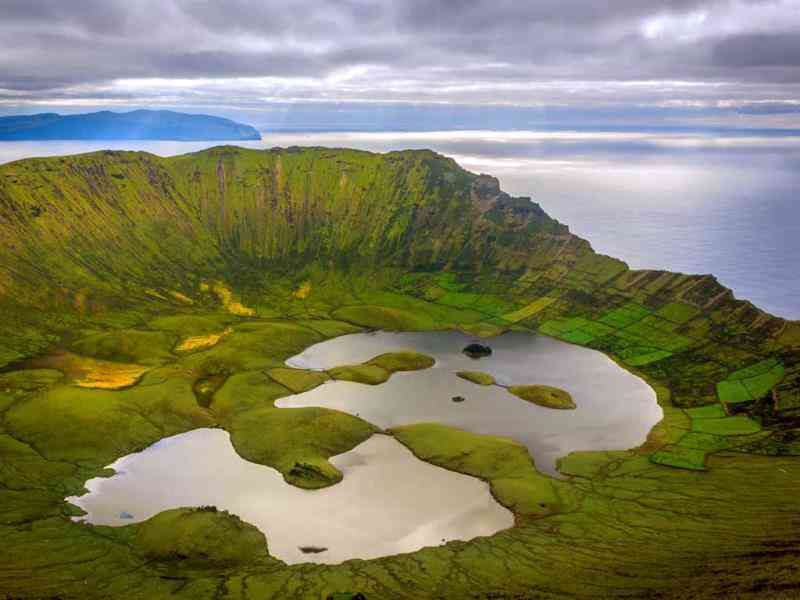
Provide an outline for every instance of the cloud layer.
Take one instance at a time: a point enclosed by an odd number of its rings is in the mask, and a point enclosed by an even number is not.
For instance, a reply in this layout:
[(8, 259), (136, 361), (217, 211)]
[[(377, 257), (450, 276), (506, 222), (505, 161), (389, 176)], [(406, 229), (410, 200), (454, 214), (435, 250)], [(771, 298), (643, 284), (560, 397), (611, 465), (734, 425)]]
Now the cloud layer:
[(257, 109), (275, 102), (408, 102), (550, 106), (737, 106), (751, 112), (790, 111), (800, 98), (800, 4), (795, 0), (669, 0), (663, 1), (519, 0), (297, 0), (291, 3), (259, 0), (82, 0), (6, 0), (0, 4), (0, 105), (19, 107), (38, 105), (160, 105)]

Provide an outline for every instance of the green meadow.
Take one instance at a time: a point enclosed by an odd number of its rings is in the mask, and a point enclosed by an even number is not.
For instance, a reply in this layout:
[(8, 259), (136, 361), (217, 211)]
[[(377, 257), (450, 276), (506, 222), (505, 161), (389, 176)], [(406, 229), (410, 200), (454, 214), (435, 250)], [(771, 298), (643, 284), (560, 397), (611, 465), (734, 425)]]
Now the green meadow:
[[(506, 195), (493, 177), (466, 172), (450, 159), (426, 150), (376, 154), (346, 149), (302, 148), (255, 150), (224, 146), (168, 159), (141, 152), (111, 152), (19, 161), (0, 168), (0, 598), (322, 599), (339, 592), (361, 592), (368, 598), (792, 598), (800, 594), (797, 500), (800, 489), (800, 323), (779, 319), (736, 297), (713, 277), (630, 269), (621, 261), (601, 255), (527, 199)], [(491, 536), (368, 561), (288, 566), (269, 555), (269, 539), (251, 525), (212, 507), (188, 507), (162, 513), (147, 521), (116, 528), (72, 522), (79, 510), (64, 501), (117, 459), (172, 435), (201, 427), (224, 428), (242, 458), (277, 469), (288, 484), (314, 490), (339, 483), (343, 475), (327, 459), (356, 447), (380, 429), (357, 416), (324, 408), (276, 408), (275, 400), (336, 380), (380, 386), (397, 372), (431, 368), (433, 359), (409, 350), (319, 372), (286, 367), (284, 360), (327, 338), (377, 329), (402, 331), (459, 330), (481, 337), (516, 330), (535, 332), (602, 352), (653, 386), (665, 416), (641, 447), (607, 452), (575, 452), (559, 460), (560, 479), (539, 474), (525, 446), (512, 439), (468, 433), (432, 422), (387, 430), (424, 462), (486, 480), (495, 499), (514, 513), (515, 527)], [(572, 400), (533, 381), (510, 391), (529, 401), (564, 409)], [(495, 383), (486, 373), (467, 371), (458, 375), (481, 386)]]

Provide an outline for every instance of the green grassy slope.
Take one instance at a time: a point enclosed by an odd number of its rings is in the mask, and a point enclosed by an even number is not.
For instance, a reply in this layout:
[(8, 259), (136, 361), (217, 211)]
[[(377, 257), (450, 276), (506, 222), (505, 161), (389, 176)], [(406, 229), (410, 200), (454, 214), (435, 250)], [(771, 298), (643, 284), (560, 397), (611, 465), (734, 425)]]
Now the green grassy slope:
[[(623, 262), (600, 255), (529, 201), (501, 193), (495, 179), (466, 172), (449, 159), (424, 150), (379, 154), (318, 148), (257, 151), (226, 146), (166, 159), (143, 153), (102, 152), (70, 157), (27, 160), (0, 166), (0, 504), (0, 594), (16, 598), (62, 597), (317, 598), (334, 591), (361, 590), (370, 598), (527, 597), (755, 597), (800, 591), (796, 568), (800, 523), (795, 519), (800, 466), (800, 323), (778, 319), (735, 297), (712, 277), (630, 270)], [(335, 484), (341, 475), (326, 459), (367, 439), (377, 428), (354, 416), (327, 409), (275, 409), (275, 399), (324, 383), (326, 376), (283, 368), (284, 359), (321, 340), (371, 327), (399, 330), (460, 329), (481, 335), (518, 327), (597, 349), (654, 385), (665, 416), (642, 447), (622, 452), (574, 453), (559, 463), (565, 480), (556, 482), (536, 473), (523, 447), (505, 439), (471, 435), (430, 424), (397, 429), (396, 436), (425, 461), (487, 479), (498, 499), (515, 511), (517, 527), (491, 537), (379, 560), (332, 566), (287, 567), (265, 555), (250, 559), (256, 535), (224, 516), (192, 515), (179, 546), (204, 553), (203, 528), (213, 537), (244, 530), (244, 551), (231, 539), (231, 559), (177, 561), (159, 522), (115, 529), (72, 524), (64, 499), (116, 458), (176, 433), (203, 426), (224, 427), (242, 457), (278, 468), (290, 484), (312, 488)], [(159, 552), (142, 552), (141, 540), (156, 540)], [(94, 388), (79, 387), (89, 375)]]

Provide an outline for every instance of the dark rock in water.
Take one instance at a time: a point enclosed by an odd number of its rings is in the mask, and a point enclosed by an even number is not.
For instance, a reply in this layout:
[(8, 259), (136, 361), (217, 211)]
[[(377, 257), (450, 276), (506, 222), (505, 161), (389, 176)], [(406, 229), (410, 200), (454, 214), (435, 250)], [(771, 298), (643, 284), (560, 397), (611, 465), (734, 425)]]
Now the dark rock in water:
[(306, 554), (316, 554), (321, 553), (327, 551), (328, 548), (324, 547), (310, 546), (302, 546), (298, 548), (302, 552)]
[(453, 398), (452, 396), (452, 401), (458, 403), (466, 401), (464, 400), (466, 399), (462, 396), (454, 396)]
[(464, 348), (462, 352), (471, 358), (477, 359), (482, 357), (492, 355), (492, 349), (488, 346), (476, 343), (471, 343)]
[(336, 592), (329, 594), (326, 598), (326, 600), (366, 600), (366, 596), (361, 593), (345, 592)]
[(119, 518), (122, 519), (133, 519), (134, 517), (133, 515), (127, 512), (123, 511), (119, 513)]

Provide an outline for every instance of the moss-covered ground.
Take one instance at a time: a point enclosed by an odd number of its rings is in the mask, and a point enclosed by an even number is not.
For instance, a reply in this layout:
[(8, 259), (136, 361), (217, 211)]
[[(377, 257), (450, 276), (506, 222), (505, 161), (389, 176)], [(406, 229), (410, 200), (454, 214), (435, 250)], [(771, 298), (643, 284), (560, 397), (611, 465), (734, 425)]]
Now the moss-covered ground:
[(477, 384), (486, 386), (495, 384), (496, 382), (495, 378), (491, 375), (487, 373), (478, 371), (460, 371), (456, 373), (458, 377)]
[(514, 395), (524, 400), (546, 408), (560, 409), (564, 410), (577, 408), (570, 394), (562, 389), (550, 386), (535, 384), (529, 384), (527, 385), (513, 385), (508, 387), (508, 391)]
[[(258, 151), (221, 147), (166, 160), (146, 153), (110, 152), (24, 161), (0, 167), (0, 592), (2, 598), (323, 598), (331, 592), (360, 591), (370, 598), (796, 598), (800, 592), (800, 529), (796, 501), (800, 488), (800, 323), (778, 319), (735, 297), (712, 277), (632, 270), (621, 262), (601, 255), (530, 201), (503, 194), (492, 177), (474, 175), (428, 150), (378, 154), (317, 148)], [(224, 513), (185, 511), (118, 528), (86, 526), (69, 520), (75, 509), (63, 502), (117, 458), (177, 433), (199, 427), (224, 427), (243, 458), (278, 468), (289, 483), (310, 488), (336, 484), (341, 475), (327, 459), (352, 448), (378, 429), (355, 416), (322, 408), (278, 409), (274, 400), (324, 383), (329, 374), (290, 369), (283, 362), (315, 342), (370, 328), (401, 330), (464, 330), (480, 336), (513, 328), (541, 333), (601, 351), (654, 386), (665, 416), (639, 449), (571, 454), (558, 462), (563, 480), (539, 475), (525, 449), (515, 442), (422, 423), (392, 430), (419, 458), (487, 480), (496, 498), (516, 513), (516, 527), (496, 535), (371, 561), (289, 566), (254, 551), (257, 533)], [(351, 379), (376, 379), (409, 365), (422, 369), (425, 359), (384, 357), (350, 368)]]
[(412, 371), (430, 368), (435, 362), (433, 358), (424, 354), (411, 351), (401, 351), (382, 354), (364, 363), (356, 365), (342, 365), (327, 370), (326, 374), (335, 380), (357, 382), (372, 385), (377, 385), (383, 383), (389, 379), (393, 373), (404, 371)]

